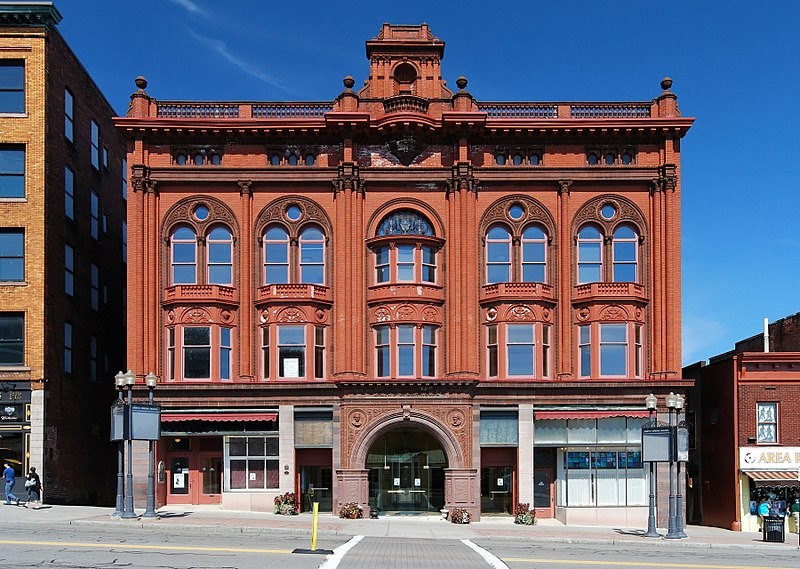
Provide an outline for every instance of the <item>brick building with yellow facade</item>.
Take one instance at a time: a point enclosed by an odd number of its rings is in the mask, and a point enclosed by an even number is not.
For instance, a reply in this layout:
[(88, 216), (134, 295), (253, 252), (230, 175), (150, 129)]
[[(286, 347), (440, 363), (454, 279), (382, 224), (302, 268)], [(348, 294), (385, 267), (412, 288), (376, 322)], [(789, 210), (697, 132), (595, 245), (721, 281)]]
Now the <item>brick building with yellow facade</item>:
[[(124, 328), (125, 152), (111, 120), (114, 111), (56, 29), (62, 14), (49, 2), (0, 3), (0, 459), (9, 462), (20, 476), (32, 465), (42, 474), (49, 502), (110, 503), (113, 499), (113, 450), (108, 441), (108, 405), (113, 394), (108, 385), (115, 371), (124, 365)], [(107, 451), (110, 461), (96, 460)]]

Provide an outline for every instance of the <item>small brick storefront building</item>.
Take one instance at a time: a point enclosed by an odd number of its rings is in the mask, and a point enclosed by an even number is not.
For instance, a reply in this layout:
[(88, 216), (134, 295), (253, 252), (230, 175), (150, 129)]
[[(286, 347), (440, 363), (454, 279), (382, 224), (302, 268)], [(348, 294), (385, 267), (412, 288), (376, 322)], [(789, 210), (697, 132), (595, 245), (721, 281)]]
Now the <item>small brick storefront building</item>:
[(568, 523), (642, 523), (647, 517), (647, 473), (641, 461), (640, 429), (647, 419), (644, 397), (685, 391), (680, 371), (680, 142), (694, 119), (681, 117), (668, 79), (654, 101), (618, 103), (477, 102), (460, 76), (453, 92), (440, 75), (445, 45), (424, 26), (387, 25), (366, 44), (370, 76), (357, 92), (350, 76), (334, 101), (289, 103), (181, 102), (155, 100), (140, 77), (128, 114), (115, 122), (128, 139), (131, 191), (129, 198), (129, 366), (141, 380), (150, 370), (158, 374), (163, 436), (158, 446), (158, 503), (221, 503), (224, 508), (271, 510), (275, 495), (296, 491), (304, 510), (314, 500), (333, 513), (348, 501), (385, 512), (430, 512), (462, 506), (474, 516), (510, 513), (519, 501)]

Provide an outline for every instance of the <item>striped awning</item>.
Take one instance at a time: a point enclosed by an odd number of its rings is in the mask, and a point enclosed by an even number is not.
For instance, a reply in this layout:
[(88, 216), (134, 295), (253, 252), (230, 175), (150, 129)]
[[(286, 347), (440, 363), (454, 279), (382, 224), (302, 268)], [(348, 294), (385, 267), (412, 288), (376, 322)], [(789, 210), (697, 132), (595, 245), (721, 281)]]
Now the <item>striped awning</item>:
[(752, 471), (743, 471), (755, 484), (758, 487), (791, 487), (800, 486), (800, 482), (798, 479), (798, 473), (796, 470), (786, 471), (773, 471), (756, 470)]
[(162, 412), (161, 417), (162, 422), (197, 421), (247, 422), (256, 421), (276, 421), (278, 416), (276, 412), (226, 412), (228, 413), (209, 412), (174, 413)]
[(592, 419), (605, 418), (624, 417), (645, 418), (649, 416), (649, 412), (646, 410), (623, 409), (621, 410), (534, 410), (536, 420), (574, 419)]

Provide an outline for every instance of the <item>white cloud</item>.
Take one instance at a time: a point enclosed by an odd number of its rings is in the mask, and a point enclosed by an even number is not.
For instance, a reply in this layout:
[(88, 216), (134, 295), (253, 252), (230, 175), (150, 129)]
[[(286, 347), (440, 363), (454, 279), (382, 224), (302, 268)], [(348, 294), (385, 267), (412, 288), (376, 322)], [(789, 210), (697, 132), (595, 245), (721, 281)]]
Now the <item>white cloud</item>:
[(174, 3), (182, 7), (190, 13), (195, 14), (201, 15), (205, 17), (210, 17), (209, 13), (202, 8), (191, 0), (170, 0)]
[[(283, 86), (279, 81), (255, 66), (241, 59), (230, 52), (225, 42), (215, 39), (206, 37), (199, 34), (192, 30), (187, 28), (188, 33), (198, 41), (217, 53), (229, 62), (244, 72), (252, 76), (266, 84), (279, 89), (284, 90)], [(180, 0), (184, 2), (189, 0)]]

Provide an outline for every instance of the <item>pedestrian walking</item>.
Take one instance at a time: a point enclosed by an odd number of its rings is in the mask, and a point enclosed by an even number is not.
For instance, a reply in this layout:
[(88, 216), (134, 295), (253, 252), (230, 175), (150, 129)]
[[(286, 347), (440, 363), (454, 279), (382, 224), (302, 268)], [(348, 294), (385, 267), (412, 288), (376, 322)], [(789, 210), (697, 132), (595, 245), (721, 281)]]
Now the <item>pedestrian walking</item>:
[(41, 502), (41, 493), (43, 489), (40, 477), (37, 473), (35, 467), (30, 467), (29, 473), (26, 478), (25, 486), (28, 494), (28, 500), (25, 506), (32, 504), (34, 509), (39, 509)]
[(5, 481), (5, 487), (6, 505), (10, 505), (13, 501), (18, 506), (20, 501), (13, 493), (13, 488), (15, 484), (15, 471), (8, 463), (4, 463), (3, 477)]

